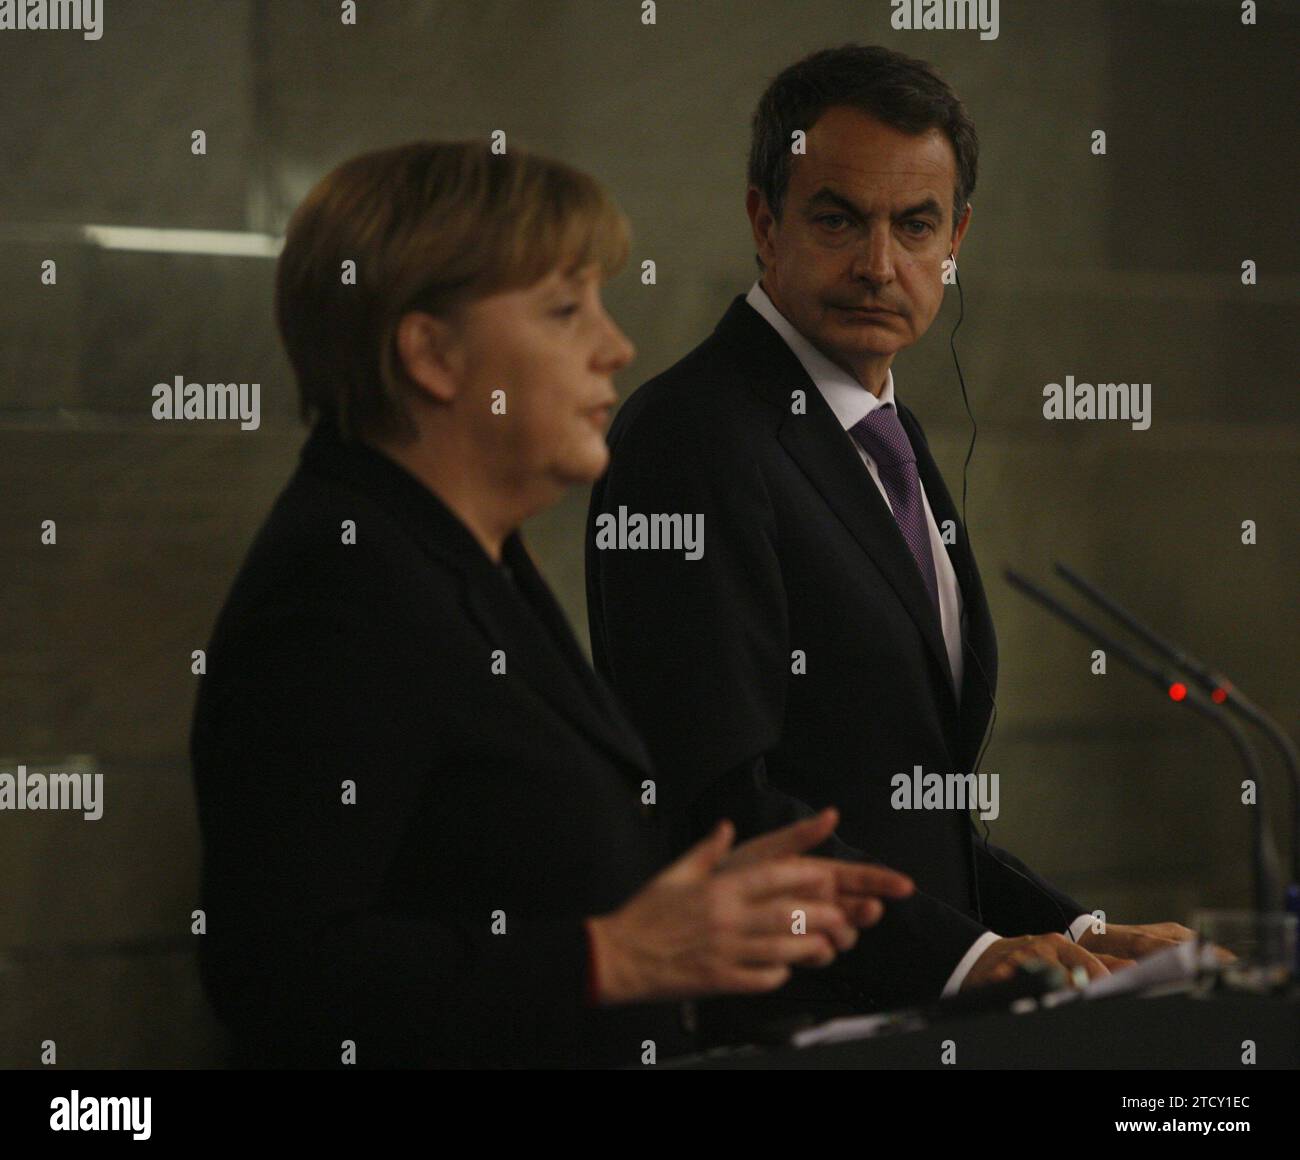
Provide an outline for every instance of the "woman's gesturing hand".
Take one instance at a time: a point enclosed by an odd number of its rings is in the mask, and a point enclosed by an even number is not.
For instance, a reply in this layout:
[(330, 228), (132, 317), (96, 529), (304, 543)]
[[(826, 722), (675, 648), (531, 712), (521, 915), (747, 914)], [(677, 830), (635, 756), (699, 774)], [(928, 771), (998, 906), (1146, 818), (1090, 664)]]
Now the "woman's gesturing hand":
[[(914, 892), (914, 883), (907, 875), (880, 865), (829, 859), (812, 859), (828, 864), (835, 874), (837, 886), (836, 900), (851, 922), (860, 927), (872, 926), (884, 916), (884, 899), (904, 899)], [(722, 862), (723, 870), (764, 860), (804, 854), (822, 843), (834, 833), (839, 821), (838, 811), (832, 806), (818, 813), (749, 840), (735, 847)]]
[[(733, 852), (734, 827), (725, 820), (707, 837), (655, 877), (616, 912), (588, 920), (596, 961), (596, 992), (602, 1004), (670, 1000), (717, 993), (752, 993), (772, 990), (788, 980), (792, 965), (822, 966), (856, 943), (859, 918), (841, 904), (843, 868), (854, 864), (798, 856), (794, 848), (821, 830), (800, 822), (798, 835), (787, 835), (793, 826), (764, 837), (787, 836), (766, 846), (747, 843)], [(897, 875), (885, 892), (910, 889), (910, 882)], [(892, 875), (875, 867), (855, 868)]]

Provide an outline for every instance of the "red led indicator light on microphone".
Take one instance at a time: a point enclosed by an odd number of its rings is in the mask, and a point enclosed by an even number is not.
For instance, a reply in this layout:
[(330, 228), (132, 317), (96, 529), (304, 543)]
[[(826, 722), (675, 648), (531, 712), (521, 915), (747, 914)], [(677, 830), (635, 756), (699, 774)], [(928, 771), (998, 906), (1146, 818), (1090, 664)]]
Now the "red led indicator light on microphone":
[(1168, 688), (1169, 696), (1176, 702), (1181, 702), (1187, 697), (1187, 688), (1182, 682), (1175, 682)]
[(1214, 703), (1219, 704), (1225, 703), (1228, 698), (1227, 690), (1217, 687), (1211, 693), (1211, 698)]

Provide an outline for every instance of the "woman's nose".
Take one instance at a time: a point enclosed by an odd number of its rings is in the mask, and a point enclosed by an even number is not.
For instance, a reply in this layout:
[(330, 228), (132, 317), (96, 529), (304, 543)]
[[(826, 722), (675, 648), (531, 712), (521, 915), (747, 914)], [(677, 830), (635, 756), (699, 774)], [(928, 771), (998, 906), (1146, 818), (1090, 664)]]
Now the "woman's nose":
[(636, 356), (636, 348), (629, 338), (624, 334), (618, 326), (611, 321), (609, 325), (609, 343), (604, 355), (604, 360), (611, 373), (618, 371), (631, 363)]

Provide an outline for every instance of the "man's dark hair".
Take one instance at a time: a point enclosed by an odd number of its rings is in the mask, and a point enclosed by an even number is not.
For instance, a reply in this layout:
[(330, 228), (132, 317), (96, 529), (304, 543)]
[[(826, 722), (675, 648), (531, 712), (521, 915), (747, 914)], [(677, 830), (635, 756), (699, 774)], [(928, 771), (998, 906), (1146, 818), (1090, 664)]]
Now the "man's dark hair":
[(954, 229), (976, 185), (978, 142), (975, 128), (958, 97), (929, 64), (882, 47), (851, 44), (815, 52), (785, 69), (773, 80), (761, 98), (753, 117), (747, 181), (763, 194), (774, 216), (780, 220), (790, 175), (792, 134), (796, 130), (808, 131), (828, 107), (853, 106), (901, 132), (918, 134), (934, 127), (943, 131), (954, 149), (957, 175), (953, 207)]

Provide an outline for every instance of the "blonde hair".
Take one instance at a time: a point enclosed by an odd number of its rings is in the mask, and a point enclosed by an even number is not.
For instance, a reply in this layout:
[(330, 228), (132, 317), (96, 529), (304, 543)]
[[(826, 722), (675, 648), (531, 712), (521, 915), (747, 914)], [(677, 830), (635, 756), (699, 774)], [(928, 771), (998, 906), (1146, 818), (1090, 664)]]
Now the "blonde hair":
[[(275, 307), (277, 325), (297, 379), (304, 420), (331, 419), (342, 436), (410, 437), (415, 431), (404, 400), (412, 389), (395, 346), (396, 327), (404, 314), (416, 309), (447, 317), (478, 297), (531, 285), (559, 267), (569, 272), (597, 264), (607, 279), (625, 263), (629, 244), (628, 221), (596, 179), (566, 164), (514, 147), (506, 154), (493, 154), (486, 142), (417, 142), (360, 155), (339, 165), (313, 187), (291, 217), (276, 270)], [(343, 282), (344, 262), (355, 261), (355, 285)]]

